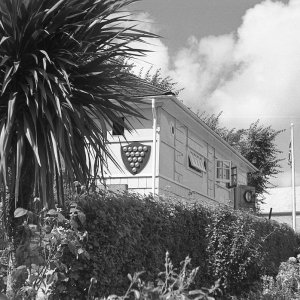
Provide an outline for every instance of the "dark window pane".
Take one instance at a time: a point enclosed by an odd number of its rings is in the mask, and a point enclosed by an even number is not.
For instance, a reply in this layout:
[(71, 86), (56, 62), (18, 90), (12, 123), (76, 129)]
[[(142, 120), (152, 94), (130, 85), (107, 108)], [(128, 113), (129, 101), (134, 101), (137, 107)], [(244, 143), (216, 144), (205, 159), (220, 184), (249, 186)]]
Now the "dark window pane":
[(113, 126), (112, 135), (124, 135), (124, 117), (120, 117), (117, 121), (113, 122)]

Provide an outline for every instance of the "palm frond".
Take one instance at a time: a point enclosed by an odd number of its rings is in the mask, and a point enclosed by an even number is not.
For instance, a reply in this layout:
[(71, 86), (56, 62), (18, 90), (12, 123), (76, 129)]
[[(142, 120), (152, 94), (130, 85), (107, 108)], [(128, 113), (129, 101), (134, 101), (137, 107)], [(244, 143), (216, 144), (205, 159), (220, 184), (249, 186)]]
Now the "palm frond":
[(22, 180), (26, 177), (26, 171), (31, 170), (31, 180), (35, 195), (40, 197), (45, 205), (54, 206), (49, 199), (51, 184), (56, 176), (62, 177), (62, 163), (70, 180), (75, 179), (85, 183), (90, 178), (91, 170), (102, 166), (105, 160), (105, 155), (111, 157), (105, 145), (107, 132), (106, 124), (111, 123), (122, 114), (140, 116), (132, 104), (135, 100), (125, 91), (134, 89), (136, 85), (124, 64), (125, 59), (145, 55), (146, 50), (132, 46), (134, 41), (142, 43), (149, 38), (155, 38), (155, 34), (139, 30), (130, 13), (125, 14), (119, 12), (135, 0), (10, 0), (2, 0), (0, 4), (0, 167), (0, 184), (6, 186), (9, 182), (8, 169), (12, 168), (15, 174), (14, 183), (15, 205), (22, 205), (20, 200)]

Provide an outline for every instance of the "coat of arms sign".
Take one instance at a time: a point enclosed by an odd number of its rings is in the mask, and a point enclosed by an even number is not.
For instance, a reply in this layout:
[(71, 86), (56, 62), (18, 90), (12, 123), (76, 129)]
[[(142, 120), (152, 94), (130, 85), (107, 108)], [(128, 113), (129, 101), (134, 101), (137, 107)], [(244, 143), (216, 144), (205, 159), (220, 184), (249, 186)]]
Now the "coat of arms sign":
[(131, 174), (135, 175), (141, 172), (147, 164), (150, 156), (151, 150), (151, 146), (147, 145), (144, 145), (138, 142), (133, 142), (133, 143), (126, 145), (122, 145), (121, 148), (121, 154), (123, 162), (126, 168)]

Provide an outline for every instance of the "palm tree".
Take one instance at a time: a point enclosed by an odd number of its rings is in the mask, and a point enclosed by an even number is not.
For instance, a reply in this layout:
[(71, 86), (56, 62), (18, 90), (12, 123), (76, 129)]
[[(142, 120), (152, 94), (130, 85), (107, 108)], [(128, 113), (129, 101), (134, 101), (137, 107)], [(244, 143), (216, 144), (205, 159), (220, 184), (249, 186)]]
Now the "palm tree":
[[(138, 29), (130, 13), (120, 11), (135, 0), (0, 0), (0, 184), (4, 196), (9, 188), (11, 212), (18, 206), (27, 208), (32, 196), (40, 197), (43, 204), (53, 208), (53, 185), (56, 181), (59, 202), (63, 200), (62, 181), (63, 165), (69, 179), (85, 182), (90, 178), (91, 169), (100, 169), (106, 157), (110, 155), (105, 145), (107, 131), (106, 124), (110, 124), (124, 114), (140, 116), (133, 104), (134, 100), (124, 91), (134, 88), (136, 80), (128, 71), (129, 66), (125, 63), (126, 59), (145, 55), (146, 51), (136, 46), (155, 35)], [(7, 210), (2, 196), (3, 211)]]

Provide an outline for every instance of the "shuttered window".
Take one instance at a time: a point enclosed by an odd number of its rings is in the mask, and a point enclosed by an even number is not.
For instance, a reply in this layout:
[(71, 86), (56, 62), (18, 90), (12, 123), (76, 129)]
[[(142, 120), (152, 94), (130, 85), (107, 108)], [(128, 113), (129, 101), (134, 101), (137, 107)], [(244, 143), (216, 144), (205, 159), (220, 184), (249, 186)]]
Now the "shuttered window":
[(205, 158), (201, 155), (194, 151), (190, 149), (188, 151), (188, 164), (189, 168), (190, 168), (198, 172), (206, 172), (206, 165)]

